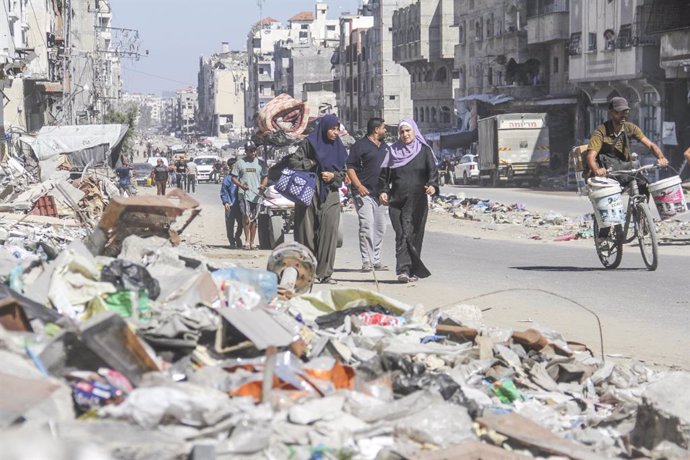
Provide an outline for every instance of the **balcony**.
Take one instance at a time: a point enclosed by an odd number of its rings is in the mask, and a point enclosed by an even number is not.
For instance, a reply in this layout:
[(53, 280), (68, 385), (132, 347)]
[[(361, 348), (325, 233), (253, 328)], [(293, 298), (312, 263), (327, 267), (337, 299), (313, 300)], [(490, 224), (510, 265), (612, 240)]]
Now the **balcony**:
[(569, 37), (569, 15), (566, 10), (565, 12), (555, 12), (547, 13), (529, 18), (527, 26), (528, 33), (527, 38), (528, 45), (543, 44), (561, 40), (567, 40)]

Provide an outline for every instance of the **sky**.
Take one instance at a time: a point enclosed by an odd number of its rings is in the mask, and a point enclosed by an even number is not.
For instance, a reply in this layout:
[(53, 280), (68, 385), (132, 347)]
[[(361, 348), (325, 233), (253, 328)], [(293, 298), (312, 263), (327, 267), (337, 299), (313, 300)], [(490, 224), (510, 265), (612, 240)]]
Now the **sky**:
[[(231, 49), (246, 50), (246, 38), (250, 28), (260, 17), (258, 0), (111, 0), (113, 15), (113, 27), (138, 29), (140, 50), (148, 50), (148, 56), (142, 57), (137, 61), (130, 59), (122, 59), (122, 77), (125, 92), (160, 94), (165, 91), (169, 91), (188, 86), (197, 86), (197, 74), (199, 66), (199, 58), (220, 51), (222, 41), (228, 41)], [(315, 0), (263, 0), (263, 17), (270, 16), (284, 23), (295, 14), (302, 11), (314, 11)], [(357, 12), (361, 0), (327, 0), (329, 18), (338, 18), (342, 12)]]

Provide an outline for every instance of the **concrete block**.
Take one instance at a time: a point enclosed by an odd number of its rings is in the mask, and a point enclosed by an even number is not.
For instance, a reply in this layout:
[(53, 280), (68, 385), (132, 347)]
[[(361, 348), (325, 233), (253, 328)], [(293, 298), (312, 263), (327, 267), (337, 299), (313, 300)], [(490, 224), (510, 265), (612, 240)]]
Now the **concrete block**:
[(643, 401), (638, 410), (636, 424), (631, 437), (634, 444), (649, 449), (653, 449), (663, 441), (672, 442), (685, 449), (690, 448), (690, 385), (690, 373), (684, 372), (672, 372), (647, 387), (642, 396)]

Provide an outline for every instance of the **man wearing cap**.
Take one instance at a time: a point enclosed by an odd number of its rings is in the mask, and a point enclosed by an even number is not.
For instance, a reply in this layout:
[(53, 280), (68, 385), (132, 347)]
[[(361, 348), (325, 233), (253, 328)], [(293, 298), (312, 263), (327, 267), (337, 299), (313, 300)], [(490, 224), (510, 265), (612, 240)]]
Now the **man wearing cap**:
[[(608, 169), (617, 170), (629, 168), (631, 160), (630, 142), (632, 137), (651, 151), (657, 159), (659, 166), (664, 167), (668, 166), (668, 161), (658, 146), (649, 140), (638, 126), (626, 120), (630, 111), (627, 99), (620, 97), (615, 97), (610, 100), (608, 111), (609, 120), (596, 128), (589, 142), (587, 158), (588, 166), (595, 176), (605, 176)], [(624, 187), (632, 179), (616, 178)], [(646, 193), (646, 184), (640, 184), (641, 192)]]
[[(241, 235), (243, 230), (242, 215), (238, 198), (238, 187), (233, 181), (231, 172), (237, 160), (234, 157), (227, 160), (227, 165), (228, 169), (227, 174), (224, 178), (221, 186), (220, 195), (225, 211), (225, 215), (226, 233), (229, 243), (231, 249), (242, 247)], [(235, 224), (237, 225), (236, 231)]]
[(248, 244), (247, 249), (256, 249), (254, 242), (256, 237), (257, 223), (260, 202), (268, 180), (267, 173), (267, 169), (265, 163), (256, 156), (257, 152), (257, 148), (253, 141), (247, 141), (244, 147), (245, 152), (245, 156), (237, 161), (233, 167), (231, 180), (238, 188), (238, 197), (243, 217), (245, 242)]

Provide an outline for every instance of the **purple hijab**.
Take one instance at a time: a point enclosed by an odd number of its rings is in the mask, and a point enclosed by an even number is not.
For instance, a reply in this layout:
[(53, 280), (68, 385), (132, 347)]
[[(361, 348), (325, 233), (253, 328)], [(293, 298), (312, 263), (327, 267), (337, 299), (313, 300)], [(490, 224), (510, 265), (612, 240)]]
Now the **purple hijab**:
[(307, 138), (314, 149), (317, 161), (322, 172), (332, 172), (344, 169), (347, 156), (347, 151), (340, 137), (336, 138), (333, 142), (327, 138), (327, 131), (335, 126), (340, 126), (340, 121), (335, 115), (329, 114), (321, 118), (316, 128)]
[(418, 127), (412, 118), (403, 118), (398, 125), (398, 131), (403, 124), (412, 127), (414, 134), (414, 140), (409, 144), (405, 144), (399, 139), (389, 147), (387, 157), (383, 164), (391, 168), (397, 168), (406, 165), (417, 156), (424, 146), (430, 147), (420, 132)]

